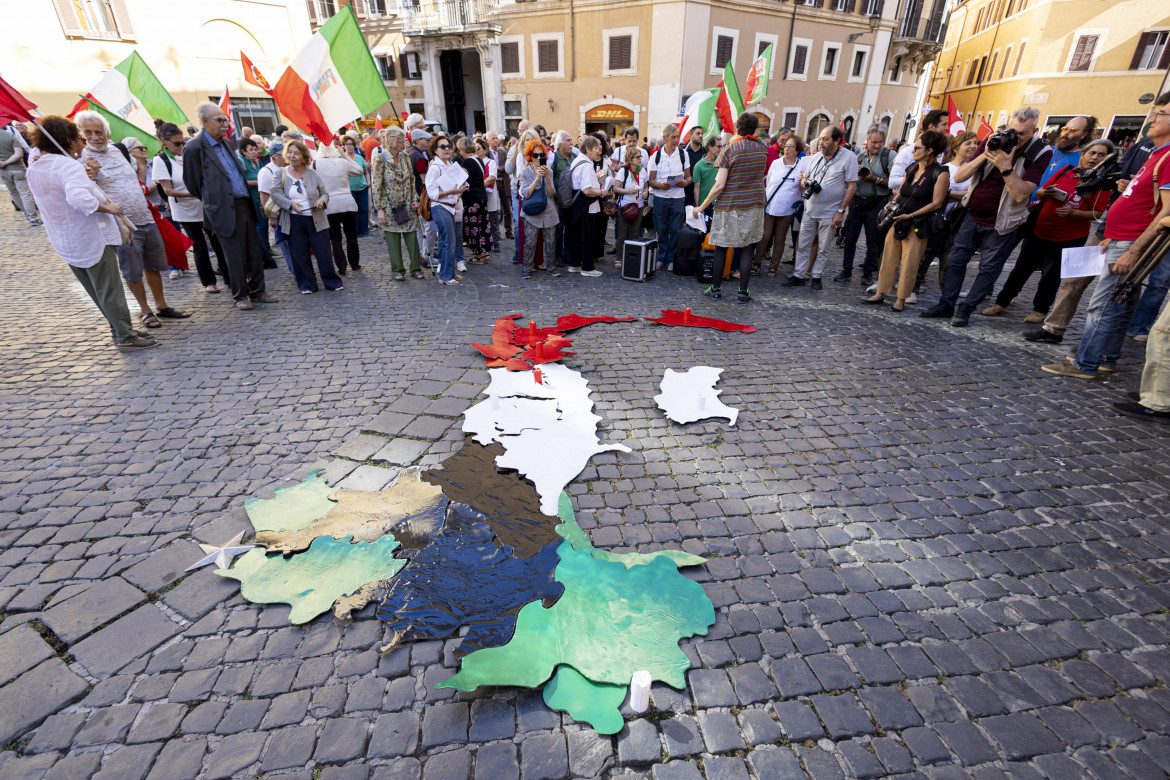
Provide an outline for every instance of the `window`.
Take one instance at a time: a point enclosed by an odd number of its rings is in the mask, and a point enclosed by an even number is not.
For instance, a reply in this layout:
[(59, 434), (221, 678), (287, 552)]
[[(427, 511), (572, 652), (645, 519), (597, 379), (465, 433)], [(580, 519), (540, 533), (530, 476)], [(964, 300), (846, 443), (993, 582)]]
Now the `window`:
[(822, 113), (818, 113), (810, 118), (808, 127), (805, 138), (806, 142), (810, 142), (818, 137), (825, 127), (829, 125), (830, 121), (829, 117)]
[(309, 12), (310, 22), (323, 23), (336, 14), (336, 9), (334, 0), (307, 0)]
[(980, 61), (978, 69), (978, 74), (976, 78), (976, 83), (983, 84), (987, 63), (987, 57), (985, 54)]
[(1073, 72), (1088, 72), (1093, 60), (1093, 56), (1099, 39), (1099, 35), (1092, 34), (1078, 36), (1068, 65), (1067, 70)]
[(996, 50), (992, 55), (991, 61), (987, 73), (988, 80), (995, 80), (995, 71), (997, 62), (999, 55), (999, 50)]
[(820, 77), (821, 80), (835, 80), (841, 45), (838, 43), (833, 44), (825, 43), (823, 50)]
[(771, 41), (761, 39), (757, 41), (757, 49), (756, 56), (757, 58), (763, 54), (766, 49), (771, 43)]
[(812, 45), (811, 39), (795, 38), (792, 43), (789, 61), (789, 69), (788, 78), (795, 80), (806, 80), (807, 76), (809, 55)]
[[(233, 95), (231, 99), (232, 109), (232, 122), (238, 132), (245, 126), (250, 127), (257, 133), (264, 135), (272, 134), (278, 122), (278, 117), (275, 102), (272, 98), (257, 98), (241, 97)], [(218, 102), (220, 95), (209, 96), (209, 102)]]
[(867, 0), (866, 3), (864, 13), (867, 17), (870, 16), (881, 15), (883, 9), (884, 1), (882, 0)]
[(519, 124), (523, 119), (525, 113), (526, 97), (519, 95), (504, 95), (503, 100), (506, 131), (518, 133), (518, 128)]
[(367, 15), (371, 17), (381, 17), (387, 15), (387, 6), (388, 0), (365, 0), (367, 9)]
[(1011, 60), (1013, 45), (1008, 45), (1005, 50), (1004, 57), (999, 75), (999, 79), (1003, 79), (1006, 73), (1009, 63)]
[(1170, 66), (1170, 46), (1167, 45), (1170, 32), (1166, 31), (1155, 31), (1142, 33), (1129, 68), (1131, 70), (1150, 70), (1154, 69), (1163, 70)]
[(1020, 44), (1013, 70), (1012, 75), (1014, 77), (1018, 75), (1026, 47), (1027, 40), (1023, 40)]
[(799, 110), (790, 110), (786, 109), (784, 115), (783, 126), (792, 129), (796, 129), (799, 119)]
[(850, 82), (862, 82), (865, 78), (867, 65), (870, 51), (868, 46), (859, 46), (855, 45), (849, 79)]
[(1007, 6), (1006, 8), (1005, 17), (1009, 17), (1012, 15), (1014, 6), (1015, 0), (1008, 0)]
[(421, 72), (419, 56), (417, 52), (402, 52), (400, 55), (400, 61), (403, 77), (407, 80), (421, 80)]
[(722, 75), (726, 64), (735, 62), (738, 45), (738, 30), (719, 27), (712, 27), (712, 35), (710, 43), (711, 51), (709, 65), (709, 72), (713, 75)]
[(382, 81), (394, 81), (397, 79), (393, 54), (375, 56), (375, 61), (381, 77)]
[(627, 27), (623, 28), (603, 30), (603, 76), (635, 76), (638, 72), (638, 63), (637, 59), (639, 34), (639, 27)]
[(87, 38), (126, 41), (136, 40), (124, 0), (54, 0), (63, 32), (67, 38)]
[(965, 83), (966, 86), (970, 86), (974, 83), (978, 68), (978, 64), (976, 60), (972, 64), (967, 74), (967, 77)]
[(755, 33), (755, 57), (761, 56), (770, 44), (773, 48), (773, 54), (771, 66), (769, 73), (769, 78), (773, 78), (775, 74), (776, 61), (779, 59), (783, 66), (783, 58), (778, 49), (778, 44), (779, 38), (777, 34)]
[(512, 75), (523, 77), (523, 69), (521, 61), (521, 42), (518, 40), (505, 40), (501, 39), (500, 48), (501, 74), (506, 75)]
[(889, 72), (888, 79), (889, 83), (896, 84), (900, 83), (901, 79), (902, 63), (902, 56), (897, 56), (892, 60)]
[(564, 33), (543, 33), (539, 37), (533, 35), (532, 44), (532, 54), (534, 65), (533, 78), (564, 78), (563, 55)]
[(409, 103), (407, 107), (408, 113), (416, 113), (420, 115), (425, 115), (425, 104), (421, 103)]
[(976, 19), (975, 24), (972, 30), (972, 34), (977, 33), (983, 29), (982, 22), (987, 8), (981, 8), (978, 13)]

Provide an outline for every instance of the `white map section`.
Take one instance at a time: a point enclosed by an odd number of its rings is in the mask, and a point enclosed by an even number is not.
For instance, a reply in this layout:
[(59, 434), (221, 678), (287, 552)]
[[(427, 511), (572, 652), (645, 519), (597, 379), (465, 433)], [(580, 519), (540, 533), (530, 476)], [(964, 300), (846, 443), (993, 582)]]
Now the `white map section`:
[(513, 372), (503, 368), (489, 369), (491, 382), (485, 392), (488, 398), (465, 411), (463, 429), (482, 445), (499, 442), (507, 451), (496, 459), (497, 466), (516, 470), (534, 483), (541, 500), (541, 511), (549, 515), (557, 515), (559, 497), (565, 486), (581, 473), (593, 455), (607, 451), (631, 451), (622, 444), (601, 444), (597, 436), (597, 425), (602, 419), (594, 414), (587, 381), (579, 373), (559, 364), (543, 364), (541, 368), (543, 384), (537, 384), (531, 371)]
[(663, 392), (653, 398), (670, 419), (683, 424), (714, 417), (726, 417), (734, 427), (739, 411), (724, 404), (717, 397), (722, 392), (713, 389), (724, 369), (705, 366), (697, 366), (684, 371), (666, 369), (660, 387)]

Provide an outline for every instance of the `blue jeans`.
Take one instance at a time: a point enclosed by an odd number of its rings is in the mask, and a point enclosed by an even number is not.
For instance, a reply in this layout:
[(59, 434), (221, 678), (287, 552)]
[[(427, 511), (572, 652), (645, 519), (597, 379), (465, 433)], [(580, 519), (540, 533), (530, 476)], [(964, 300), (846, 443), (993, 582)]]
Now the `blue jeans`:
[[(513, 264), (519, 264), (520, 260), (520, 243), (519, 239), (521, 208), (518, 194), (514, 193), (510, 195), (512, 199), (513, 232), (516, 237), (513, 258)], [(551, 265), (546, 258), (546, 267)]]
[[(1168, 290), (1170, 286), (1170, 277), (1163, 274), (1159, 280), (1158, 268), (1147, 279), (1147, 286), (1141, 297), (1129, 332), (1129, 336), (1148, 336), (1151, 327), (1157, 319)], [(1159, 267), (1167, 264), (1165, 260)]]
[[(1110, 295), (1124, 275), (1112, 273), (1107, 266), (1097, 279), (1091, 295), (1083, 334), (1077, 349), (1074, 362), (1077, 367), (1086, 373), (1096, 373), (1101, 364), (1114, 362), (1119, 357), (1127, 331), (1138, 305), (1138, 296), (1131, 297), (1125, 304), (1112, 303)], [(1106, 264), (1113, 263), (1132, 245), (1132, 241), (1110, 241), (1106, 251)]]
[(463, 246), (459, 231), (454, 219), (454, 215), (444, 207), (435, 204), (431, 209), (432, 219), (438, 230), (438, 254), (440, 262), (439, 277), (441, 281), (450, 281), (454, 276), (456, 263), (463, 260)]
[(684, 198), (665, 198), (657, 196), (654, 199), (654, 221), (658, 243), (658, 259), (661, 266), (671, 265), (674, 261), (674, 252), (677, 235), (685, 219)]
[(364, 237), (369, 235), (369, 187), (364, 189), (351, 192), (357, 204), (357, 235)]
[(278, 224), (274, 229), (275, 233), (274, 238), (276, 246), (280, 249), (285, 259), (289, 272), (295, 274), (291, 244), (288, 237), (284, 235), (280, 229)]
[(982, 253), (977, 276), (964, 302), (966, 306), (975, 308), (991, 293), (1008, 257), (1016, 244), (1015, 234), (1000, 235), (993, 227), (985, 227), (976, 223), (969, 214), (964, 219), (954, 237), (952, 248), (948, 256), (946, 276), (940, 301), (953, 306), (957, 303), (965, 278), (967, 266), (976, 251)]

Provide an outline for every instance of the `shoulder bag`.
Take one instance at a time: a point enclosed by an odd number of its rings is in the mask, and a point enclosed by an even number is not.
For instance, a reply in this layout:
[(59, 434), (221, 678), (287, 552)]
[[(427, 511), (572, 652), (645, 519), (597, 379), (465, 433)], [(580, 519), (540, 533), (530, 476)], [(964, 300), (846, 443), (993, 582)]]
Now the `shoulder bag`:
[[(281, 208), (270, 195), (268, 201), (263, 205), (262, 210), (263, 215), (270, 219), (276, 219), (280, 218)], [(284, 191), (287, 179), (287, 173), (286, 168), (281, 167), (280, 188)]]
[(543, 177), (538, 176), (536, 181), (540, 184), (533, 191), (532, 195), (524, 198), (522, 208), (525, 214), (532, 216), (537, 216), (543, 213), (546, 209), (548, 205), (547, 186)]

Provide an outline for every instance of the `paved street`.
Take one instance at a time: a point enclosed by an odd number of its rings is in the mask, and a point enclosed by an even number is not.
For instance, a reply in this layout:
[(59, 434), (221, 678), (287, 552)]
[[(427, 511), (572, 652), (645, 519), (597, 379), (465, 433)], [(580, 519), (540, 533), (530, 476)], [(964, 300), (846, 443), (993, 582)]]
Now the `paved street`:
[[(206, 296), (194, 276), (167, 284), (171, 304), (195, 315), (156, 331), (161, 347), (127, 355), (112, 349), (105, 324), (43, 235), (2, 205), (0, 213), (2, 431), (0, 445), (0, 778), (229, 778), (491, 780), (578, 777), (733, 780), (799, 777), (1162, 778), (1170, 771), (1170, 536), (1167, 532), (1167, 432), (1114, 414), (1109, 407), (1138, 385), (1142, 347), (1129, 341), (1117, 374), (1097, 384), (1053, 377), (1038, 370), (1065, 351), (1018, 339), (1032, 287), (1004, 319), (975, 317), (967, 330), (857, 305), (859, 284), (781, 292), (779, 278), (758, 280), (751, 305), (703, 299), (696, 282), (667, 274), (645, 285), (621, 281), (608, 262), (602, 279), (563, 278), (521, 283), (508, 260), (470, 270), (463, 287), (392, 280), (381, 240), (363, 239), (363, 269), (347, 278), (345, 292), (300, 296), (286, 270), (268, 271), (269, 288), (282, 302), (239, 313), (225, 294)], [(600, 454), (568, 490), (595, 545), (617, 551), (681, 548), (710, 559), (690, 577), (702, 582), (718, 613), (709, 637), (682, 643), (693, 664), (685, 693), (655, 685), (652, 710), (610, 739), (545, 708), (539, 694), (507, 687), (464, 694), (434, 688), (455, 666), (442, 642), (420, 642), (380, 656), (388, 631), (367, 607), (350, 624), (325, 615), (300, 628), (287, 625), (288, 608), (251, 605), (208, 568), (184, 576), (203, 542), (221, 543), (249, 527), (241, 502), (291, 484), (322, 465), (340, 486), (381, 489), (408, 463), (437, 464), (461, 444), (460, 416), (486, 385), (487, 373), (469, 341), (487, 342), (496, 316), (523, 311), (544, 326), (566, 313), (650, 316), (687, 305), (698, 313), (754, 324), (753, 335), (630, 323), (595, 325), (578, 332), (568, 364), (591, 382), (603, 441), (626, 443), (633, 452)], [(664, 367), (724, 366), (721, 400), (742, 410), (737, 423), (670, 424), (653, 402)]]

